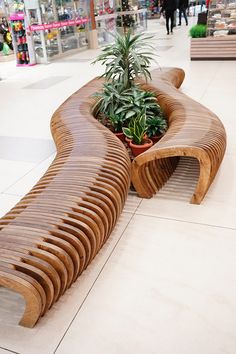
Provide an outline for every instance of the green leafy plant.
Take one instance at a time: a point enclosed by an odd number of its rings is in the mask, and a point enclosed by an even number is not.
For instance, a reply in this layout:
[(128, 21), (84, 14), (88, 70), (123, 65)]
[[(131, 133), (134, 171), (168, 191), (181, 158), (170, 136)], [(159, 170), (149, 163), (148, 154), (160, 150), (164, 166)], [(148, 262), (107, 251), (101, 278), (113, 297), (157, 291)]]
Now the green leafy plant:
[[(104, 83), (103, 91), (95, 94), (98, 99), (93, 109), (96, 117), (98, 112), (103, 113), (102, 117), (106, 116), (114, 130), (116, 132), (122, 131), (122, 127), (130, 121), (134, 117), (141, 113), (141, 111), (145, 109), (146, 115), (146, 119), (148, 120), (157, 116), (161, 116), (161, 111), (160, 107), (157, 102), (155, 95), (151, 92), (141, 90), (138, 86), (134, 86), (130, 89), (124, 91), (123, 85), (118, 82), (114, 83)], [(103, 125), (105, 123), (102, 121)]]
[(93, 110), (96, 116), (98, 112), (102, 112), (108, 115), (108, 116), (115, 113), (116, 111), (120, 106), (125, 98), (123, 97), (124, 93), (124, 89), (122, 85), (118, 82), (114, 83), (104, 83), (103, 87), (103, 91), (94, 93), (94, 97), (98, 97), (93, 109)]
[(154, 58), (155, 50), (148, 42), (148, 40), (153, 37), (148, 37), (142, 34), (132, 35), (130, 30), (124, 35), (117, 34), (115, 37), (115, 42), (105, 47), (102, 52), (93, 63), (101, 62), (102, 65), (105, 65), (105, 73), (101, 76), (105, 77), (106, 81), (113, 81), (117, 80), (123, 84), (124, 89), (128, 89), (132, 87), (136, 78), (140, 76), (146, 79), (152, 78), (149, 69), (151, 62)]
[(189, 32), (190, 36), (193, 38), (199, 38), (206, 37), (206, 25), (201, 24), (197, 24), (192, 27), (191, 28)]
[(167, 127), (167, 123), (165, 118), (161, 115), (159, 116), (154, 116), (147, 119), (147, 135), (150, 137), (157, 136), (162, 134), (166, 131)]
[(128, 128), (125, 128), (124, 126), (123, 130), (124, 134), (130, 139), (132, 139), (132, 142), (138, 145), (139, 145), (143, 144), (145, 135), (146, 135), (147, 129), (146, 118), (146, 114), (145, 110), (142, 110), (137, 116), (130, 121)]
[(161, 110), (159, 104), (158, 106), (157, 100), (154, 94), (151, 92), (141, 90), (138, 86), (133, 86), (132, 88), (123, 92), (123, 95), (125, 99), (122, 103), (123, 103), (116, 112), (116, 113), (121, 114), (119, 113), (125, 114), (125, 117), (129, 119), (135, 116), (140, 113), (144, 108), (145, 110), (147, 119), (155, 116), (156, 115), (160, 114)]
[(111, 125), (112, 126), (115, 133), (122, 132), (123, 124), (124, 126), (124, 120), (122, 116), (114, 114), (111, 114), (109, 117), (109, 121)]
[(141, 90), (138, 86), (134, 86), (129, 89), (124, 89), (122, 84), (118, 83), (105, 83), (103, 87), (103, 91), (94, 94), (98, 99), (94, 107), (94, 111), (96, 112), (100, 111), (109, 115), (114, 113), (121, 114), (127, 118), (131, 118), (133, 116), (138, 114), (144, 108), (146, 109), (146, 113), (147, 117), (152, 116), (159, 115), (161, 112), (160, 106), (158, 104), (155, 95), (151, 92)]
[(128, 90), (124, 90), (123, 86), (118, 82), (114, 83), (105, 83), (103, 87), (103, 91), (94, 94), (94, 96), (98, 98), (93, 108), (93, 113), (94, 111), (95, 116), (99, 117), (99, 113), (102, 118), (102, 122), (104, 125), (104, 117), (108, 120), (114, 131), (114, 132), (118, 132), (122, 131), (122, 127), (129, 118), (128, 112), (120, 111), (120, 108), (129, 103), (129, 98), (127, 94)]
[(102, 92), (96, 93), (97, 100), (93, 110), (94, 114), (102, 119), (103, 124), (110, 126), (114, 132), (120, 132), (122, 129), (126, 136), (133, 140), (135, 144), (142, 144), (147, 130), (151, 136), (158, 132), (163, 132), (166, 128), (166, 122), (163, 116), (154, 93), (142, 90), (136, 82), (135, 84), (135, 79), (141, 77), (147, 80), (151, 78), (149, 68), (152, 60), (154, 60), (155, 50), (147, 41), (151, 38), (140, 34), (132, 36), (130, 30), (124, 35), (117, 34), (115, 37), (115, 43), (107, 46), (94, 62), (99, 62), (105, 66), (105, 73), (102, 75), (105, 79)]

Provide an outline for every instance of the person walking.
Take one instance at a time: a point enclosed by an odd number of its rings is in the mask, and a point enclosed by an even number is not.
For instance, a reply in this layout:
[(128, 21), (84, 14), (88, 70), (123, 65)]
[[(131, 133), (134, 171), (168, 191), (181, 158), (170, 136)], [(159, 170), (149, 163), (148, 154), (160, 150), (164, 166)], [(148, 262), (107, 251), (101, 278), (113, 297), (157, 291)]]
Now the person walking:
[(187, 8), (188, 10), (189, 4), (188, 0), (179, 0), (179, 6), (178, 4), (179, 12), (179, 22), (178, 26), (181, 26), (181, 22), (182, 14), (183, 14), (186, 24), (187, 27), (188, 23), (188, 20), (186, 12)]
[[(170, 30), (172, 35), (173, 34), (174, 20), (174, 15), (177, 7), (176, 0), (163, 0), (162, 6), (161, 9), (161, 13), (165, 12), (166, 24), (167, 33), (169, 36)], [(169, 20), (170, 22), (170, 29), (169, 26)]]

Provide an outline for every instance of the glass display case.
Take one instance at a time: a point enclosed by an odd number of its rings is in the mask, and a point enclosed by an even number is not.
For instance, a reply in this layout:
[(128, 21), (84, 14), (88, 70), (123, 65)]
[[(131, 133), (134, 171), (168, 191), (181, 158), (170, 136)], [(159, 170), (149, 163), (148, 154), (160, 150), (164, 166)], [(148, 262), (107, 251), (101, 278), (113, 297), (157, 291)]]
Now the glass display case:
[(94, 7), (96, 26), (98, 33), (98, 44), (103, 45), (113, 41), (114, 37), (113, 36), (117, 32), (122, 34), (130, 28), (134, 33), (141, 32), (147, 29), (147, 12), (146, 8), (143, 9), (140, 1), (134, 0), (95, 0)]
[(85, 48), (88, 46), (87, 33), (89, 20), (88, 7), (88, 0), (81, 0), (77, 1), (69, 0), (34, 0), (34, 5), (32, 8), (32, 0), (26, 0), (26, 13), (30, 24), (29, 28), (32, 33), (37, 61), (42, 63), (50, 61), (54, 57), (58, 57), (64, 53)]
[(207, 27), (207, 36), (212, 36), (216, 37), (236, 34), (236, 0), (211, 0), (209, 6), (208, 12)]

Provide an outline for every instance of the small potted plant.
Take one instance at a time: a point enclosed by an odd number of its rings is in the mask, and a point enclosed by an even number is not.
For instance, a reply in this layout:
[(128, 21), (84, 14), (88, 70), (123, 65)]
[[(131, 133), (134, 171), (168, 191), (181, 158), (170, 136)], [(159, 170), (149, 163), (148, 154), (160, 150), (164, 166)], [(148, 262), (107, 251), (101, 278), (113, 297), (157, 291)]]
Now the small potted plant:
[(147, 121), (147, 134), (148, 136), (153, 142), (154, 143), (158, 142), (163, 136), (167, 128), (167, 123), (165, 119), (162, 115), (158, 116), (153, 116), (148, 118)]
[(129, 144), (130, 147), (133, 155), (137, 156), (145, 151), (150, 148), (153, 144), (152, 140), (148, 138), (146, 134), (147, 130), (146, 117), (146, 111), (142, 110), (138, 115), (131, 120), (128, 127), (123, 129), (124, 134), (131, 140)]
[(193, 26), (190, 29), (189, 33), (192, 39), (193, 38), (202, 38), (206, 37), (207, 27), (205, 24), (197, 24)]

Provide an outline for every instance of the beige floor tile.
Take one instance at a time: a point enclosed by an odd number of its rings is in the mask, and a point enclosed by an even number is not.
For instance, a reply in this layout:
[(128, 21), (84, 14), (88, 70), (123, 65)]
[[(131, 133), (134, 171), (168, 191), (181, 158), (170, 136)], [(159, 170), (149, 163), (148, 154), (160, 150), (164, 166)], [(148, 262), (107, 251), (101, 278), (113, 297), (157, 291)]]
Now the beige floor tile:
[(134, 213), (138, 207), (142, 200), (142, 199), (138, 197), (136, 192), (132, 191), (130, 191), (124, 207), (124, 212), (130, 213)]
[(51, 155), (56, 150), (55, 145), (52, 139), (34, 139), (22, 137), (18, 137), (0, 136), (0, 159), (28, 162), (36, 163), (40, 163)]
[(10, 354), (15, 352), (8, 351), (7, 349), (6, 349), (0, 347), (0, 354)]
[(24, 176), (35, 167), (35, 163), (33, 163), (18, 161), (6, 160), (0, 159), (1, 172), (0, 177), (0, 192), (3, 192), (8, 188), (15, 183), (21, 178)]
[(21, 196), (5, 194), (4, 193), (0, 193), (0, 217), (4, 216), (11, 208), (15, 206), (15, 205), (21, 198)]
[(128, 354), (132, 353), (141, 354), (147, 353), (182, 354), (220, 354), (225, 353), (234, 354), (236, 350), (235, 328), (236, 322), (236, 302), (235, 298), (236, 286), (234, 271), (236, 264), (236, 231), (228, 230), (223, 231), (217, 228), (171, 221), (160, 220), (149, 217), (136, 215), (132, 220), (125, 232), (118, 246), (106, 265), (103, 271), (59, 347), (57, 354), (77, 353), (90, 354)]
[(43, 175), (46, 171), (54, 159), (56, 154), (52, 154), (51, 156), (39, 164), (28, 173), (20, 179), (13, 185), (10, 188), (6, 189), (5, 193), (15, 195), (23, 196), (30, 191), (30, 190), (38, 181)]

